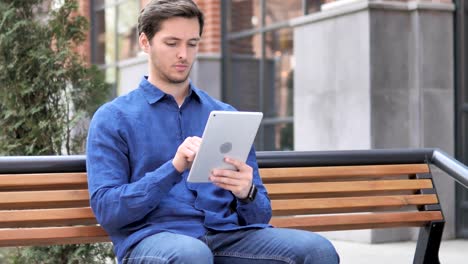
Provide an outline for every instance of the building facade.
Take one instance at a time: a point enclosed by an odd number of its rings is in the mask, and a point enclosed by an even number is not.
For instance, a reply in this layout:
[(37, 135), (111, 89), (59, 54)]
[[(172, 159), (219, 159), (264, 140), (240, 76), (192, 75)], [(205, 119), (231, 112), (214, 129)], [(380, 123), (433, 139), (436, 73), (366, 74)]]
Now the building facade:
[[(337, 0), (195, 0), (206, 15), (206, 25), (198, 56), (191, 74), (191, 80), (214, 97), (230, 103), (240, 110), (263, 111), (264, 119), (256, 141), (257, 150), (326, 150), (437, 147), (467, 163), (468, 155), (466, 106), (466, 62), (468, 58), (462, 44), (468, 32), (465, 19), (468, 8), (463, 0)], [(148, 1), (142, 0), (83, 0), (83, 12), (90, 14), (91, 26), (89, 47), (90, 61), (100, 66), (106, 73), (106, 80), (115, 87), (115, 96), (136, 88), (142, 75), (147, 73), (146, 56), (138, 48), (136, 23), (139, 12)], [(468, 193), (442, 172), (435, 172), (437, 186), (447, 222), (444, 233), (445, 238), (468, 237)], [(415, 239), (415, 232), (411, 229), (392, 229), (328, 233), (329, 237), (371, 242)]]

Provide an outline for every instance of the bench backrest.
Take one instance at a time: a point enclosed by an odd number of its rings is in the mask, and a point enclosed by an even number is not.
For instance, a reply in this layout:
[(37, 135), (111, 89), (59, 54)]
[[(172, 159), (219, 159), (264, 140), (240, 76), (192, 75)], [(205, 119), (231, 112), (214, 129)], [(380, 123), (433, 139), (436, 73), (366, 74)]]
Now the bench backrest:
[(87, 188), (87, 179), (85, 171), (80, 173), (54, 173), (32, 174), (6, 174), (0, 175), (0, 246), (46, 245), (51, 244), (66, 244), (85, 243), (109, 241), (108, 237), (102, 228), (98, 226), (94, 215), (89, 206), (89, 196)]
[[(428, 164), (402, 164), (395, 165), (270, 168), (262, 168), (260, 173), (271, 197), (274, 217), (271, 222), (274, 226), (319, 231), (411, 226), (426, 226), (435, 221), (444, 221)], [(41, 245), (53, 244), (84, 243), (110, 241), (104, 230), (98, 226), (89, 205), (89, 197), (85, 172), (72, 173), (6, 174), (0, 175), (0, 246)]]
[(320, 231), (363, 229), (409, 226), (423, 226), (432, 221), (444, 220), (434, 187), (428, 164), (403, 164), (401, 165), (381, 165), (357, 166), (282, 168), (262, 169), (262, 176), (271, 197), (274, 217), (271, 222), (274, 226)]

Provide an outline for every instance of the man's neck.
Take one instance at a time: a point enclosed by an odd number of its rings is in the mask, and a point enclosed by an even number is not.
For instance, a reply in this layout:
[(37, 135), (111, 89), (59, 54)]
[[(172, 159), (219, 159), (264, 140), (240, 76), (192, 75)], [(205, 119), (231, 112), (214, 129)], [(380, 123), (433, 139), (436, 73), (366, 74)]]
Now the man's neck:
[(155, 77), (151, 75), (149, 76), (148, 77), (148, 81), (155, 86), (165, 93), (173, 96), (179, 106), (181, 106), (185, 99), (185, 98), (188, 94), (189, 87), (189, 83), (188, 78), (185, 82), (181, 83), (172, 83), (164, 82)]

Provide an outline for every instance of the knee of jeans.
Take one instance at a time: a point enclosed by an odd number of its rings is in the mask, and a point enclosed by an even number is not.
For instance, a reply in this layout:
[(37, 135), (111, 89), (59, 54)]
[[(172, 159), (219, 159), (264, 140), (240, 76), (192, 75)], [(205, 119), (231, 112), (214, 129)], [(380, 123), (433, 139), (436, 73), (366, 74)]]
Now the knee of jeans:
[[(339, 263), (339, 256), (335, 248), (331, 242), (327, 239), (323, 237), (319, 236), (319, 238), (315, 240), (315, 242), (313, 246), (313, 250), (308, 249), (310, 250), (307, 251), (312, 259), (321, 259), (322, 261), (318, 263)], [(306, 263), (308, 263), (307, 260)], [(311, 262), (314, 263), (316, 262)]]
[(208, 264), (213, 263), (213, 255), (211, 251), (208, 247), (203, 244), (203, 246), (193, 246), (185, 248), (180, 250), (175, 254), (172, 257), (169, 261), (169, 263), (199, 263)]
[(292, 249), (299, 263), (313, 263), (330, 264), (334, 264), (339, 263), (339, 257), (332, 243), (327, 239), (320, 235), (316, 233), (306, 232), (308, 233), (301, 233), (301, 235), (296, 238), (297, 240), (294, 247), (293, 245)]

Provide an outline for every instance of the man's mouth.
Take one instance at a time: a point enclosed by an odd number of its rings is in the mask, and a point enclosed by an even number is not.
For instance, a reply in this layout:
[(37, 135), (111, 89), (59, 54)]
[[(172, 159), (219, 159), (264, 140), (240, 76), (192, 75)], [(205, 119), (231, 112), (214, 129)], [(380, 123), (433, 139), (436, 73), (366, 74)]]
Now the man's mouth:
[(185, 71), (188, 67), (188, 65), (184, 64), (177, 64), (173, 67), (175, 67), (177, 71)]

